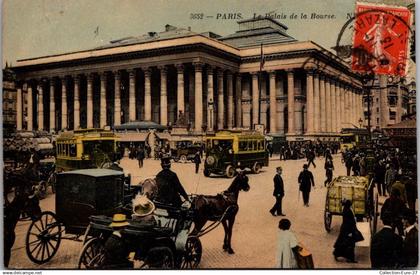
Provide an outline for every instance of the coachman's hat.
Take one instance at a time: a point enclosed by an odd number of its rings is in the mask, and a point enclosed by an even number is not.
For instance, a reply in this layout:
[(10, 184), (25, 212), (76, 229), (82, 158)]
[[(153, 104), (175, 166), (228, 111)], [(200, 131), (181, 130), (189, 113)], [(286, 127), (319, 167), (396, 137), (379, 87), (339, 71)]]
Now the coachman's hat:
[(110, 226), (114, 228), (118, 227), (122, 227), (127, 226), (130, 224), (127, 222), (126, 215), (124, 214), (114, 214), (112, 222), (110, 225)]

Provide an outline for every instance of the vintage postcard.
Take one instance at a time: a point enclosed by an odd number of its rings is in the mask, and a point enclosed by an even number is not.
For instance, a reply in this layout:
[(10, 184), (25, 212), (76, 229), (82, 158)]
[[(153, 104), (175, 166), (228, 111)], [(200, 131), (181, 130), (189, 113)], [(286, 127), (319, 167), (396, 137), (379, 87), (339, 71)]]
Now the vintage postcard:
[(317, 269), (410, 270), (418, 266), (418, 240), (415, 17), (415, 2), (407, 0), (267, 0), (263, 1), (122, 0), (2, 0), (3, 94), (2, 158), (3, 184), (3, 266), (6, 274), (20, 270), (95, 269), (116, 270), (151, 269)]

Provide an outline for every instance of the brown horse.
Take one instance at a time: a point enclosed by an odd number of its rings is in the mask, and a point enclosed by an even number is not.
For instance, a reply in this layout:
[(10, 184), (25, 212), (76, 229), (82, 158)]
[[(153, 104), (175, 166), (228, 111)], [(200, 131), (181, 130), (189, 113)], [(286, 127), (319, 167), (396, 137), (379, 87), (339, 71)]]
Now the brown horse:
[(230, 254), (234, 253), (231, 244), (232, 230), (239, 207), (237, 203), (239, 191), (249, 191), (250, 187), (248, 183), (248, 178), (241, 171), (238, 176), (233, 181), (227, 190), (215, 196), (201, 195), (196, 196), (192, 201), (192, 205), (195, 210), (194, 221), (195, 226), (192, 235), (198, 234), (207, 221), (217, 221), (221, 220), (225, 233), (223, 247), (224, 251), (226, 251)]
[(41, 214), (41, 210), (39, 206), (39, 200), (36, 193), (29, 182), (28, 178), (21, 174), (16, 174), (10, 175), (5, 179), (5, 184), (11, 184), (12, 181), (15, 187), (13, 197), (11, 202), (6, 198), (4, 206), (4, 263), (5, 267), (8, 267), (11, 254), (11, 249), (13, 246), (15, 239), (15, 227), (22, 213), (28, 214), (31, 218), (33, 220), (37, 219)]

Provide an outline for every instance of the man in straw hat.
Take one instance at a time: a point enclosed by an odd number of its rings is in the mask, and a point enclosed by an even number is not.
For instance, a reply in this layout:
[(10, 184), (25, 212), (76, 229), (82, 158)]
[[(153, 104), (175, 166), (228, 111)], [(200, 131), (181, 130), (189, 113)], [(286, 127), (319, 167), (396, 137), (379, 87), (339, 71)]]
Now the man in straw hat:
[(124, 239), (122, 234), (122, 230), (129, 225), (125, 214), (114, 214), (112, 222), (110, 225), (114, 231), (104, 244), (105, 250), (105, 256), (103, 264), (104, 269), (126, 269), (133, 268), (133, 263), (128, 259), (130, 251), (128, 245)]
[(282, 211), (282, 199), (284, 195), (284, 187), (283, 180), (281, 176), (282, 172), (282, 167), (277, 167), (276, 170), (276, 174), (273, 179), (274, 183), (274, 188), (273, 195), (276, 199), (276, 201), (274, 205), (269, 211), (273, 216), (285, 216)]
[(155, 200), (162, 203), (169, 204), (176, 207), (181, 207), (182, 203), (180, 196), (181, 196), (187, 201), (189, 201), (188, 195), (179, 180), (176, 173), (170, 170), (171, 165), (170, 158), (171, 157), (165, 156), (161, 158), (161, 165), (163, 170), (159, 172), (156, 176), (156, 180), (158, 189), (158, 193)]

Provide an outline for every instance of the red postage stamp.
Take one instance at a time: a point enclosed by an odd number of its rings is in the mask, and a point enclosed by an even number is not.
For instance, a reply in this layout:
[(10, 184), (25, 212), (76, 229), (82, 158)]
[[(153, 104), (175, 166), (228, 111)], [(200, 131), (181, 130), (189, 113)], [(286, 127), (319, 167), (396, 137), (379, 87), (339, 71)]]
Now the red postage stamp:
[(352, 62), (352, 69), (355, 71), (368, 73), (405, 76), (406, 72), (408, 53), (408, 42), (410, 35), (411, 13), (407, 8), (368, 4), (356, 4), (356, 19), (354, 25), (354, 30)]

